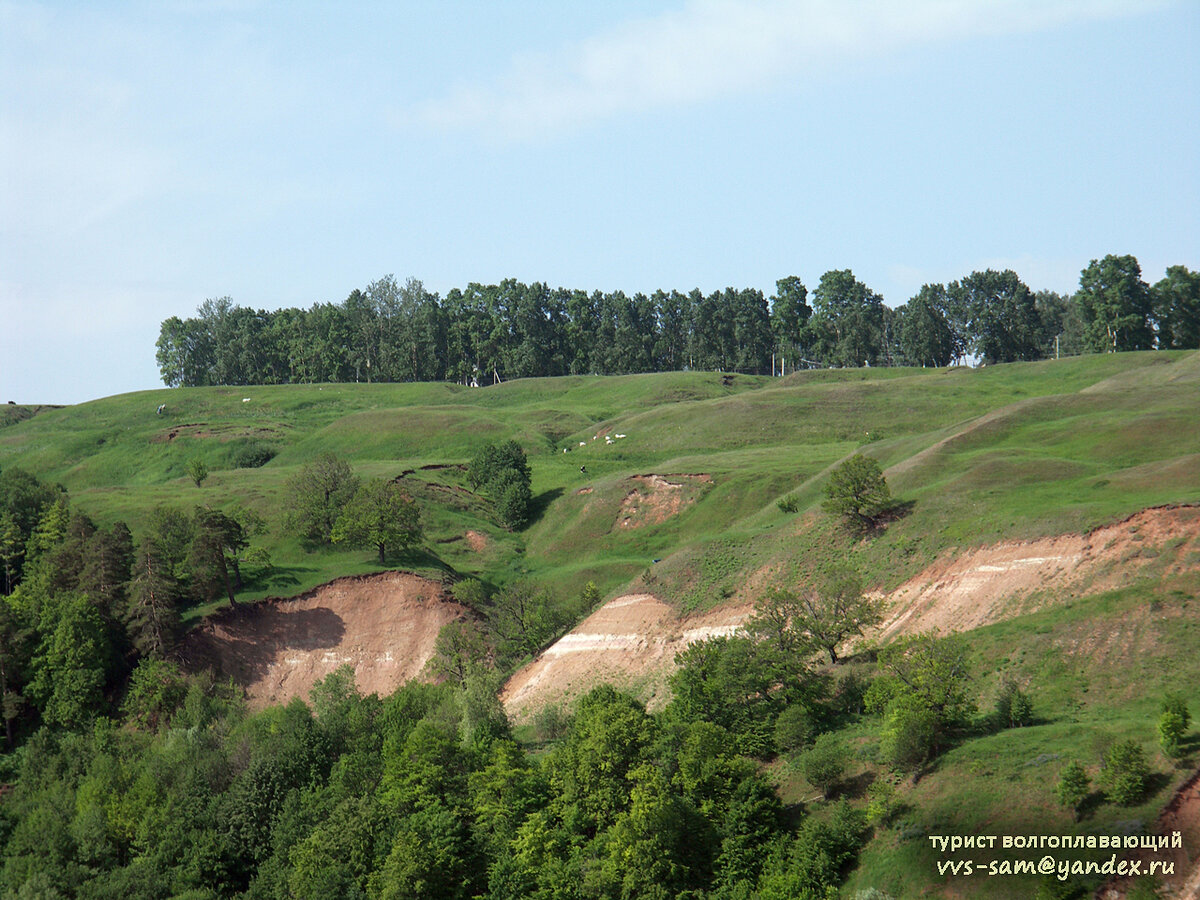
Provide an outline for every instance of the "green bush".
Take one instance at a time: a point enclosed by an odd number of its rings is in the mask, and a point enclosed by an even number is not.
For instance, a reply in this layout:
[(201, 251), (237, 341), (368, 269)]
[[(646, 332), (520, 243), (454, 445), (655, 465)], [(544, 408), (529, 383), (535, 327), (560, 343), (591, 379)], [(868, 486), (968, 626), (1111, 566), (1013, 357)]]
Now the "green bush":
[(801, 704), (791, 704), (780, 713), (775, 723), (775, 743), (779, 753), (790, 756), (799, 753), (812, 744), (816, 731), (816, 725), (810, 712)]
[(1072, 810), (1074, 816), (1078, 819), (1079, 812), (1089, 793), (1090, 787), (1090, 781), (1082, 765), (1076, 761), (1071, 761), (1064, 768), (1055, 789), (1056, 796), (1060, 804)]
[(1157, 726), (1160, 742), (1164, 754), (1171, 758), (1179, 758), (1183, 753), (1183, 740), (1187, 733), (1190, 725), (1190, 716), (1185, 699), (1180, 694), (1167, 694), (1160, 707), (1160, 716)]
[(996, 721), (1000, 728), (1021, 727), (1031, 724), (1033, 708), (1031, 699), (1020, 688), (1015, 681), (1005, 678), (1001, 685), (1001, 689), (996, 701), (995, 712)]
[(1100, 781), (1108, 801), (1122, 805), (1129, 805), (1140, 799), (1145, 791), (1150, 772), (1142, 747), (1134, 740), (1130, 739), (1116, 743), (1104, 755), (1104, 767), (1101, 773)]
[(889, 708), (881, 738), (881, 752), (884, 759), (897, 770), (915, 774), (933, 757), (936, 748), (939, 726), (938, 715), (928, 708), (912, 705), (900, 700), (893, 703)]
[(866, 811), (866, 817), (868, 824), (875, 826), (886, 826), (896, 813), (896, 792), (895, 787), (891, 782), (881, 778), (878, 778), (868, 786), (866, 793), (868, 801)]
[(812, 747), (798, 758), (798, 764), (802, 774), (807, 781), (822, 792), (827, 799), (839, 783), (845, 773), (846, 747), (839, 737), (832, 734), (824, 734), (817, 738)]
[(199, 458), (193, 458), (188, 460), (185, 469), (188, 476), (199, 488), (210, 473), (205, 462)]
[(232, 461), (235, 468), (257, 468), (264, 465), (277, 455), (277, 449), (271, 445), (260, 441), (255, 441), (243, 445), (234, 452)]

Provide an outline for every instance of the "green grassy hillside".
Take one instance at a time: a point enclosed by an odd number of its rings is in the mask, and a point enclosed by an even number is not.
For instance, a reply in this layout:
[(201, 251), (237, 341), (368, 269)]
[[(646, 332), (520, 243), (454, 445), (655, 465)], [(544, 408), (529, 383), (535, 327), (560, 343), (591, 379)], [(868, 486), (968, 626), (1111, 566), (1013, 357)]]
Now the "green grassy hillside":
[[(335, 576), (374, 568), (368, 552), (307, 551), (282, 528), (285, 482), (320, 451), (345, 455), (362, 474), (405, 476), (424, 506), (428, 554), (409, 560), (418, 568), (453, 568), (500, 582), (519, 574), (537, 577), (570, 592), (588, 577), (610, 590), (645, 575), (665, 597), (701, 607), (727, 596), (747, 573), (766, 567), (789, 578), (829, 557), (852, 553), (870, 582), (889, 588), (947, 547), (1085, 529), (1157, 503), (1200, 501), (1200, 354), (1140, 352), (975, 369), (818, 371), (774, 379), (701, 373), (518, 381), (479, 390), (444, 384), (196, 388), (141, 392), (48, 411), (0, 430), (0, 467), (20, 466), (69, 488), (74, 503), (102, 523), (124, 518), (137, 535), (145, 510), (155, 505), (251, 505), (267, 520), (269, 533), (262, 539), (283, 573), (275, 583), (257, 586), (250, 595), (306, 588)], [(911, 513), (870, 544), (850, 546), (816, 516), (826, 473), (835, 462), (859, 450), (884, 464), (895, 495), (911, 503)], [(517, 439), (531, 458), (538, 518), (522, 533), (510, 534), (496, 524), (484, 499), (468, 493), (460, 470), (434, 467), (465, 463), (488, 440)], [(704, 474), (676, 514), (617, 524), (636, 475)], [(261, 468), (235, 468), (238, 455), (251, 445), (268, 445), (277, 455)], [(198, 489), (183, 474), (189, 458), (203, 458), (211, 477)], [(488, 552), (474, 552), (460, 539), (470, 529), (490, 538)], [(784, 514), (775, 503), (786, 496), (796, 500), (801, 516)]]

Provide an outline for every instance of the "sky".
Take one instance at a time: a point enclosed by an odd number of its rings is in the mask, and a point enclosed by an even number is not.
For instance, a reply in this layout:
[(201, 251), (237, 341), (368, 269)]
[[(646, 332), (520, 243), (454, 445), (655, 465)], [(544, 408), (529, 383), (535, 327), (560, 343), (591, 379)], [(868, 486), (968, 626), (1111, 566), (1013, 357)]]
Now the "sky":
[(948, 282), (985, 268), (1012, 268), (1032, 288), (1070, 293), (1090, 259), (1131, 252), (1152, 284), (1173, 264), (1200, 270), (1200, 0), (657, 0), (574, 3), (419, 0), (346, 4), (241, 0), (43, 3), (0, 0), (0, 402), (68, 404), (161, 385), (154, 347), (164, 318), (189, 317), (205, 299), (229, 295), (240, 305), (269, 310), (337, 301), (386, 274), (417, 278), (435, 292), (508, 278), (590, 290), (759, 288), (770, 297), (777, 279), (796, 274), (811, 290), (825, 271), (847, 268), (896, 307), (927, 283)]

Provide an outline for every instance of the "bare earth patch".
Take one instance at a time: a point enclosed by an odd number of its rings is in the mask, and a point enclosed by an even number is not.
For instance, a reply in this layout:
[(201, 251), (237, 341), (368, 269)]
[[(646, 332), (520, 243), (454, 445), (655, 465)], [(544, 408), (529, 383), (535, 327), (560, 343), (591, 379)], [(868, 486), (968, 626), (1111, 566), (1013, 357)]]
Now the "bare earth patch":
[[(1121, 587), (1150, 572), (1168, 574), (1196, 568), (1200, 553), (1200, 507), (1166, 507), (1145, 510), (1121, 522), (1084, 535), (1070, 534), (1030, 542), (1008, 542), (959, 553), (949, 552), (920, 574), (883, 598), (891, 615), (872, 637), (884, 640), (937, 628), (946, 631), (963, 631), (1013, 617), (1074, 596)], [(626, 595), (607, 603), (511, 678), (501, 696), (510, 714), (520, 719), (545, 704), (566, 702), (604, 681), (633, 690), (653, 705), (666, 702), (666, 682), (674, 668), (674, 654), (706, 636), (734, 633), (752, 611), (751, 590), (739, 589), (735, 603), (697, 616), (681, 617), (672, 606), (649, 594)], [(751, 581), (766, 577), (765, 571), (754, 574)]]
[(307, 696), (315, 683), (346, 663), (354, 667), (358, 689), (364, 693), (390, 694), (400, 685), (418, 676), (432, 655), (439, 628), (466, 613), (462, 607), (446, 599), (440, 584), (408, 573), (390, 572), (378, 575), (342, 578), (291, 599), (273, 599), (224, 611), (212, 617), (187, 637), (180, 651), (187, 667), (194, 669), (211, 668), (222, 677), (229, 677), (246, 690), (252, 709)]
[(465, 534), (465, 539), (469, 547), (475, 552), (482, 552), (488, 545), (488, 540), (487, 536), (479, 532), (472, 530), (468, 530)]
[(648, 696), (651, 708), (664, 706), (667, 698), (666, 682), (674, 667), (674, 655), (695, 641), (736, 632), (751, 610), (749, 605), (732, 606), (694, 616), (681, 617), (672, 607), (649, 594), (631, 594), (611, 600), (512, 677), (500, 696), (510, 716), (520, 720), (548, 703), (568, 702), (604, 681)]
[(633, 476), (628, 480), (634, 484), (624, 498), (615, 524), (621, 528), (634, 528), (662, 523), (696, 501), (701, 493), (700, 486), (712, 483), (711, 475), (704, 474), (661, 475), (649, 474)]
[(1200, 507), (1164, 507), (1144, 510), (1122, 522), (1085, 534), (1070, 534), (1027, 542), (1006, 542), (960, 553), (951, 551), (886, 597), (890, 616), (874, 637), (886, 641), (901, 635), (926, 631), (936, 627), (944, 631), (964, 631), (1033, 611), (1050, 603), (1124, 586), (1148, 573), (1174, 574), (1195, 567), (1196, 552), (1200, 550)]

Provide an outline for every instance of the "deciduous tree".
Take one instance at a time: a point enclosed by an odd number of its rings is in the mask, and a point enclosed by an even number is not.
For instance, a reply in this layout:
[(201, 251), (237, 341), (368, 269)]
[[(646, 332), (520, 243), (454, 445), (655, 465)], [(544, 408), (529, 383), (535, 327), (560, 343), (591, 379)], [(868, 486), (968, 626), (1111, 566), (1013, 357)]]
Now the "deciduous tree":
[(345, 542), (354, 546), (367, 546), (377, 548), (380, 566), (385, 564), (387, 551), (391, 549), (404, 550), (421, 540), (420, 508), (395, 482), (383, 479), (374, 479), (363, 484), (345, 506), (331, 530), (331, 540), (335, 543)]
[(353, 474), (348, 462), (328, 451), (304, 466), (299, 473), (287, 482), (287, 495), (290, 507), (287, 520), (290, 527), (305, 538), (324, 543), (331, 543), (333, 527), (343, 508), (358, 489), (359, 481)]
[(1152, 290), (1155, 313), (1158, 327), (1158, 348), (1163, 349), (1200, 349), (1200, 272), (1194, 272), (1181, 265), (1168, 267), (1165, 277), (1154, 285)]
[(889, 508), (891, 501), (890, 489), (879, 465), (873, 458), (857, 453), (834, 470), (825, 489), (826, 499), (822, 505), (826, 511), (842, 516), (853, 531), (864, 532), (874, 528), (882, 514)]
[(1084, 335), (1089, 349), (1095, 352), (1110, 352), (1151, 349), (1154, 345), (1153, 315), (1154, 305), (1150, 289), (1142, 279), (1140, 265), (1133, 255), (1118, 256), (1109, 254), (1101, 260), (1092, 260), (1081, 273), (1079, 290), (1076, 299), (1084, 324)]

